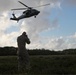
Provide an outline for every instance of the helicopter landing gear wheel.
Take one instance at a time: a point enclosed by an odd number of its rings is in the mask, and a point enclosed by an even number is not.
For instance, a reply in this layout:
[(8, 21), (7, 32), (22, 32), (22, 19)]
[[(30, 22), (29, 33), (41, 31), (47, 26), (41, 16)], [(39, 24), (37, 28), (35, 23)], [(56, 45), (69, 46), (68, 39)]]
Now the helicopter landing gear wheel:
[(35, 16), (34, 16), (35, 18), (37, 17)]

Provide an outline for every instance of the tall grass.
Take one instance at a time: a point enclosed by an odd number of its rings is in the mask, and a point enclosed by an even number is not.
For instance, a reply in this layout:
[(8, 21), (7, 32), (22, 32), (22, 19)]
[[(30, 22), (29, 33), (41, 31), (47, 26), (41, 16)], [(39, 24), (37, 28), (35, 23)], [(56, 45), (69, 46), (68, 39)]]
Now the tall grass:
[[(59, 56), (55, 55), (50, 56), (52, 55), (48, 56), (30, 56), (31, 68), (29, 72), (28, 71), (28, 75), (46, 75), (50, 74), (55, 75), (53, 74), (62, 75), (69, 74), (67, 75), (72, 74), (76, 74), (76, 55), (65, 55), (67, 56), (63, 55), (57, 55)], [(5, 75), (3, 74), (7, 75), (11, 75), (14, 74), (12, 75), (18, 74), (17, 65), (18, 65), (17, 62), (17, 56), (1, 56), (0, 59), (0, 74)]]

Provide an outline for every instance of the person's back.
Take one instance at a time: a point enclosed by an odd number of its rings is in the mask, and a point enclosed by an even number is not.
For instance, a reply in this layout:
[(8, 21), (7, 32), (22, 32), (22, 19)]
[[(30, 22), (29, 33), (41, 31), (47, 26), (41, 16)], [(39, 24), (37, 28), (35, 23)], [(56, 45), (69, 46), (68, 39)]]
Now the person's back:
[(18, 48), (20, 52), (26, 49), (26, 43), (29, 44), (30, 44), (30, 41), (28, 37), (24, 31), (22, 34), (23, 35), (21, 35), (17, 38)]
[(26, 36), (26, 32), (23, 32), (22, 35), (21, 35), (17, 38), (18, 50), (18, 63), (19, 71), (24, 71), (27, 67), (28, 69), (29, 64), (30, 66), (29, 55), (26, 49), (26, 43), (29, 44), (30, 44), (30, 41), (27, 35)]

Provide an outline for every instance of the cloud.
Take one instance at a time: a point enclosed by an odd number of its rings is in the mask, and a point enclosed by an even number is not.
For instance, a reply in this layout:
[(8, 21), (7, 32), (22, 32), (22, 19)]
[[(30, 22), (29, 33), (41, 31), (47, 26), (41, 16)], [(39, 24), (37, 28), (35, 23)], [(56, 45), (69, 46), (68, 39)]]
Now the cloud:
[(14, 0), (13, 1), (11, 0), (6, 0), (8, 1), (2, 0), (0, 0), (0, 11), (2, 12), (6, 11), (10, 11), (11, 7), (17, 6), (15, 4), (16, 1)]
[(63, 0), (63, 3), (67, 6), (76, 6), (76, 0)]
[[(41, 37), (42, 40), (40, 40), (36, 43), (33, 44), (34, 48), (39, 47), (39, 48), (43, 48), (53, 50), (61, 50), (65, 49), (76, 48), (76, 32), (75, 34), (68, 36), (62, 37), (64, 36), (56, 37), (51, 38), (53, 37)], [(48, 40), (45, 40), (46, 39)]]
[[(43, 40), (39, 40), (33, 43), (34, 44), (27, 47), (31, 48), (43, 48), (53, 50), (61, 50), (65, 49), (76, 48), (76, 37), (72, 37), (68, 36), (67, 38), (67, 36), (65, 37), (59, 36), (61, 37), (57, 37), (51, 38), (52, 37), (44, 38), (46, 37), (42, 38), (41, 39)], [(75, 35), (70, 35), (73, 36)], [(45, 40), (46, 39), (48, 40)]]
[[(24, 7), (15, 0), (11, 0), (5, 1), (6, 0), (1, 0), (0, 3), (1, 11), (0, 16), (1, 14), (0, 20), (1, 18), (0, 25), (0, 36), (1, 34), (0, 41), (1, 39), (0, 44), (0, 46), (8, 46), (6, 45), (11, 46), (9, 45), (13, 46), (17, 46), (17, 42), (16, 40), (19, 35), (24, 31), (26, 31), (31, 41), (31, 43), (28, 47), (27, 45), (27, 48), (43, 48), (56, 49), (60, 49), (64, 47), (63, 44), (64, 46), (65, 41), (64, 39), (60, 37), (58, 38), (51, 38), (51, 40), (49, 36), (47, 40), (45, 36), (43, 39), (40, 35), (41, 33), (42, 32), (58, 28), (59, 26), (59, 21), (57, 17), (55, 18), (51, 21), (49, 18), (51, 15), (51, 13), (52, 9), (56, 8), (60, 9), (61, 1), (62, 0), (41, 0), (35, 1), (37, 0), (31, 1), (23, 0), (21, 1), (25, 3), (29, 6), (35, 6), (33, 7), (45, 4), (50, 3), (50, 6), (49, 6), (38, 8), (36, 8), (42, 12), (37, 16), (36, 20), (34, 17), (33, 17), (26, 19), (20, 21), (18, 25), (16, 22), (14, 22), (9, 20), (10, 16), (10, 12), (9, 10), (13, 8), (20, 7)], [(12, 28), (12, 26), (17, 27), (18, 27), (18, 30), (16, 31), (11, 31), (9, 34), (9, 29), (12, 30), (11, 26)], [(18, 12), (17, 16), (20, 12), (16, 11)]]
[(51, 5), (47, 7), (38, 8), (41, 12), (37, 17), (36, 19), (32, 17), (32, 18), (27, 19), (24, 21), (22, 23), (20, 29), (21, 27), (20, 31), (23, 32), (25, 30), (28, 34), (31, 40), (31, 44), (29, 48), (43, 48), (44, 46), (47, 47), (49, 46), (46, 46), (46, 43), (45, 45), (44, 40), (39, 34), (42, 32), (54, 29), (58, 27), (59, 25), (58, 18), (54, 18), (54, 19), (52, 22), (49, 18), (50, 14), (51, 14), (51, 10), (54, 8), (57, 8), (57, 6), (60, 10), (59, 6), (60, 8), (60, 6), (59, 2), (60, 4), (59, 0), (46, 0), (48, 1), (44, 0), (43, 1), (41, 0), (39, 1), (35, 1), (35, 4), (38, 4), (34, 6), (37, 6), (42, 5), (47, 3), (51, 3)]
[[(24, 0), (21, 1), (27, 4), (29, 5), (27, 6), (37, 6), (49, 3), (52, 5), (48, 6), (39, 8), (36, 9), (39, 9), (41, 12), (37, 17), (36, 19), (32, 18), (26, 20), (19, 24), (17, 25), (21, 26), (18, 28), (21, 29), (17, 32), (14, 31), (10, 33), (6, 33), (5, 31), (9, 32), (9, 30), (7, 29), (11, 28), (11, 26), (16, 24), (16, 22), (13, 22), (9, 20), (10, 15), (9, 11), (10, 12), (9, 10), (13, 8), (20, 7), (25, 7), (20, 4), (15, 0), (11, 1), (13, 0), (4, 1), (6, 0), (0, 0), (0, 6), (1, 10), (0, 8), (1, 12), (0, 15), (2, 15), (0, 18), (0, 33), (1, 31), (0, 35), (1, 35), (0, 39), (4, 40), (6, 41), (1, 41), (0, 44), (0, 46), (10, 45), (14, 45), (12, 41), (13, 41), (13, 39), (17, 37), (18, 33), (20, 34), (24, 31), (26, 31), (34, 44), (39, 44), (41, 39), (39, 38), (42, 38), (38, 35), (43, 31), (47, 31), (45, 30), (56, 28), (58, 26), (58, 22), (57, 21), (59, 20), (53, 20), (55, 21), (51, 22), (50, 21), (48, 18), (51, 13), (51, 9), (57, 6), (59, 7), (59, 0), (46, 0), (48, 1), (44, 0), (43, 1), (41, 0), (38, 1), (34, 0), (33, 2)], [(17, 33), (15, 35), (12, 33)]]
[(6, 46), (15, 46), (16, 47), (17, 46), (16, 39), (18, 35), (18, 32), (13, 32), (9, 34), (2, 33), (2, 34), (0, 38), (0, 46), (3, 46), (1, 47)]
[[(0, 21), (0, 46), (11, 46), (9, 45), (15, 46), (16, 45), (15, 42), (17, 41), (14, 41), (18, 35), (16, 33), (18, 32), (14, 32), (14, 31), (10, 33), (9, 31), (7, 30), (11, 28), (11, 26), (14, 26), (15, 24), (15, 22), (11, 22), (9, 18), (9, 12), (4, 12), (1, 14)], [(7, 33), (8, 31), (9, 33)], [(15, 27), (16, 27), (17, 26), (15, 26)], [(14, 40), (14, 38), (15, 38), (15, 39)]]

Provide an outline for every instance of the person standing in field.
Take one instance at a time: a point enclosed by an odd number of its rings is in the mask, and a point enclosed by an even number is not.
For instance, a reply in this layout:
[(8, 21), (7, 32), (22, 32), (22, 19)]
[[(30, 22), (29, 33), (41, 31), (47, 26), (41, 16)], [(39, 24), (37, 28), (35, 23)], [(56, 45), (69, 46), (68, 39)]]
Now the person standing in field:
[(27, 72), (25, 71), (29, 70), (30, 66), (30, 61), (28, 51), (26, 49), (26, 44), (30, 44), (30, 41), (25, 31), (24, 33), (23, 31), (22, 35), (20, 35), (17, 39), (18, 51), (17, 50), (18, 58), (18, 71), (24, 73), (22, 72)]

